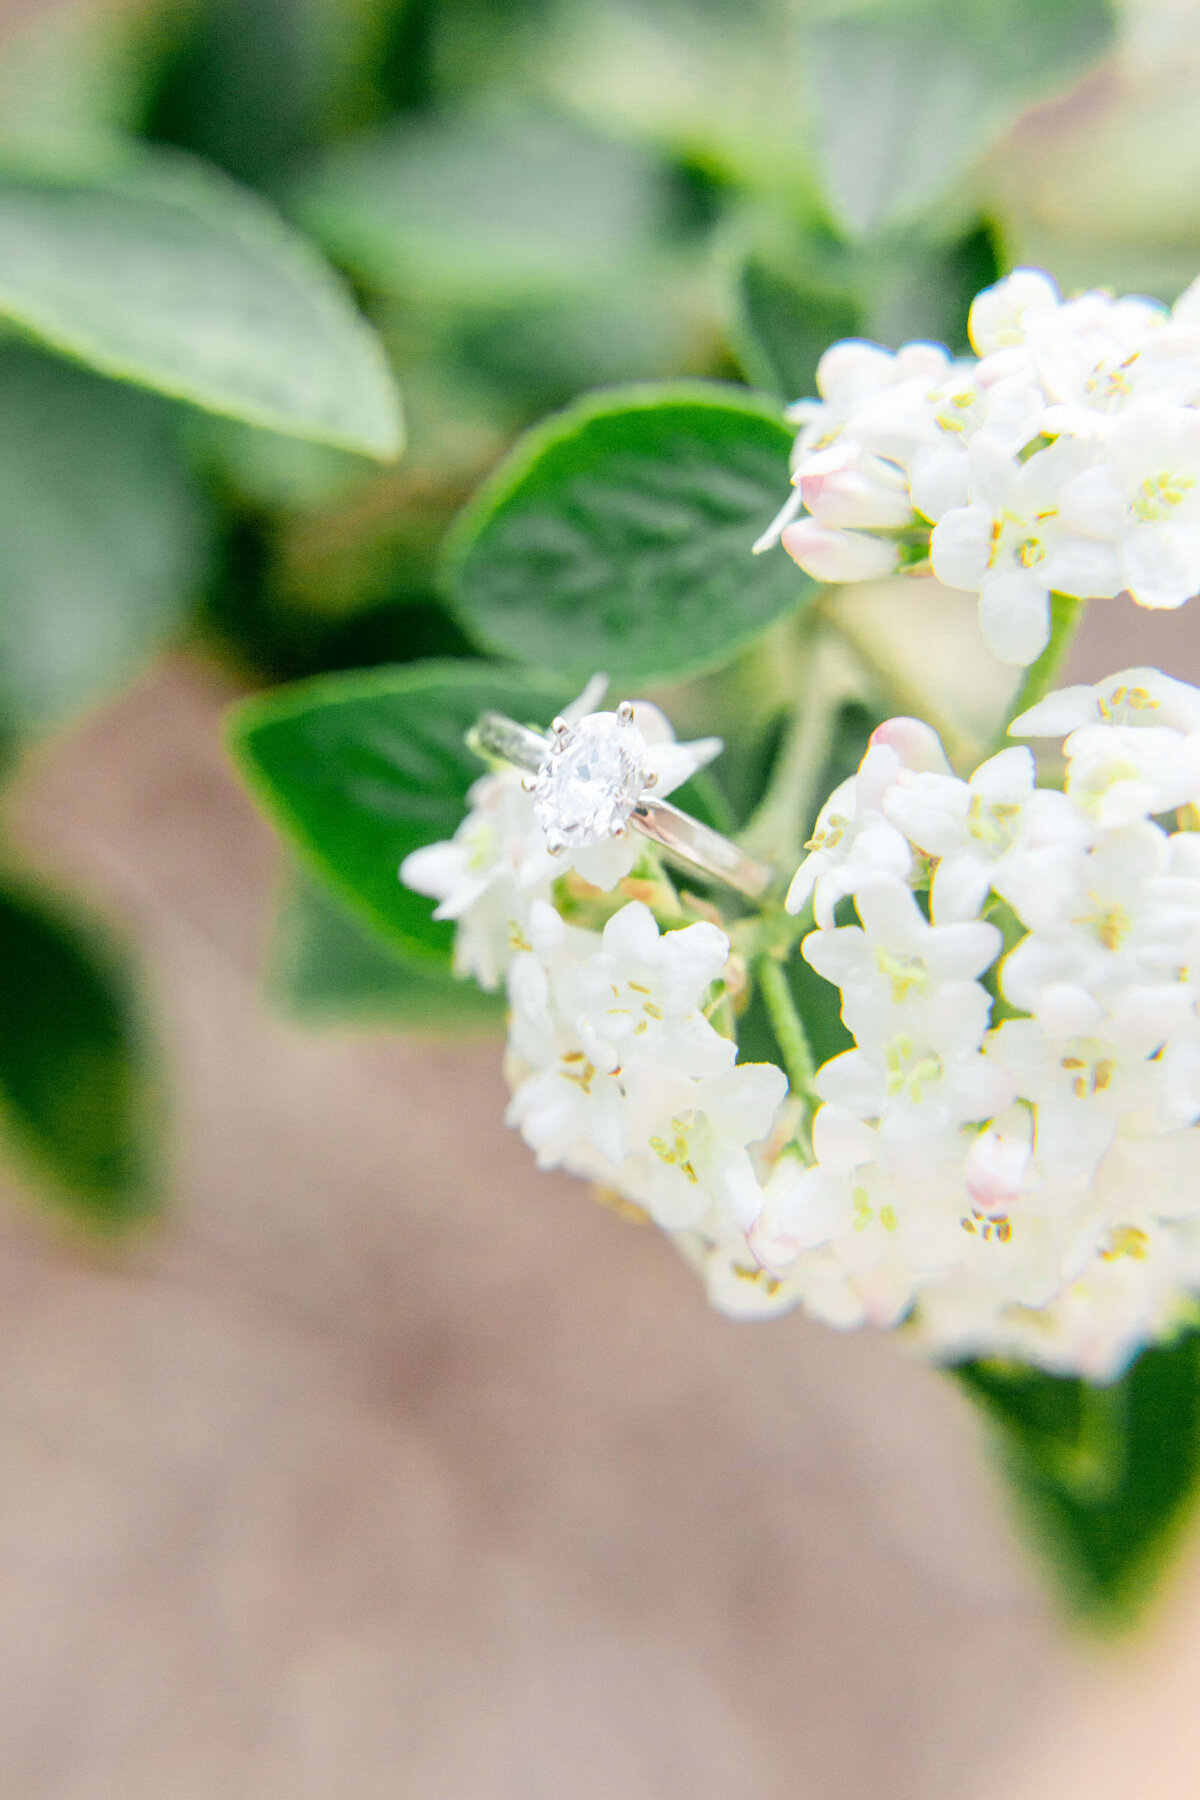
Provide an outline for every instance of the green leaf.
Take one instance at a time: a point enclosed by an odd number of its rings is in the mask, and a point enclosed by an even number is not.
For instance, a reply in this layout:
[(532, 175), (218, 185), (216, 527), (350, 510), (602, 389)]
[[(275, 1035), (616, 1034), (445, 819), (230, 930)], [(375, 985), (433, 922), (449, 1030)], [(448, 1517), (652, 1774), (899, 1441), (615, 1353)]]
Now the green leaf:
[(834, 214), (852, 234), (866, 236), (927, 211), (980, 151), (1030, 104), (1068, 90), (1115, 42), (1114, 14), (1107, 0), (894, 0), (829, 0), (808, 31), (810, 96), (817, 123), (818, 160)]
[(301, 861), (338, 894), (355, 917), (413, 956), (448, 965), (454, 927), (432, 919), (433, 902), (401, 886), (397, 872), (402, 859), (419, 845), (451, 837), (465, 814), (467, 789), (485, 770), (463, 741), (481, 711), (492, 708), (543, 728), (572, 695), (562, 684), (483, 664), (442, 662), (321, 677), (242, 704), (231, 715), (228, 742), (244, 776)]
[(339, 259), (385, 290), (476, 302), (593, 288), (645, 253), (658, 234), (669, 209), (664, 168), (638, 147), (552, 117), (527, 116), (501, 119), (443, 118), (407, 122), (348, 145), (329, 158), (294, 200), (298, 214)]
[(203, 510), (177, 449), (169, 407), (155, 397), (124, 388), (24, 347), (0, 348), (0, 727), (32, 731), (56, 723), (125, 680), (181, 626), (201, 585), (208, 537)]
[(1092, 1627), (1111, 1630), (1132, 1624), (1151, 1599), (1190, 1518), (1200, 1485), (1200, 1332), (1189, 1331), (1172, 1344), (1144, 1351), (1121, 1380), (1102, 1388), (1021, 1366), (979, 1362), (962, 1365), (955, 1374), (993, 1427), (1016, 1505), (1055, 1571), (1071, 1609)]
[(262, 199), (179, 153), (158, 151), (103, 164), (93, 172), (7, 170), (0, 178), (0, 312), (49, 344), (105, 373), (276, 431), (340, 445), (387, 460), (399, 453), (401, 439), (397, 397), (378, 342), (334, 274)]
[(814, 394), (817, 362), (833, 341), (863, 334), (862, 306), (852, 293), (824, 288), (799, 275), (785, 273), (759, 254), (749, 255), (738, 275), (736, 332), (740, 358), (751, 380), (758, 386), (790, 399)]
[(816, 587), (780, 552), (754, 558), (750, 548), (787, 497), (792, 436), (772, 402), (734, 387), (715, 383), (681, 383), (614, 389), (587, 397), (526, 435), (463, 514), (447, 546), (446, 583), (470, 634), (497, 653), (578, 679), (603, 668), (618, 686), (680, 677), (722, 664), (772, 623), (810, 600)]
[(127, 973), (93, 928), (66, 916), (41, 896), (6, 879), (0, 889), (0, 1116), (15, 1153), (47, 1196), (92, 1226), (112, 1228), (131, 1222), (156, 1203), (158, 1099), (151, 1078), (152, 1061)]
[(841, 337), (860, 336), (894, 347), (918, 338), (944, 342), (955, 353), (969, 350), (968, 313), (975, 294), (1000, 276), (991, 229), (983, 222), (950, 241), (928, 241), (915, 232), (862, 245), (844, 243), (823, 232), (793, 232), (788, 239), (758, 246), (745, 257), (736, 280), (735, 339), (742, 364), (756, 384), (790, 399), (815, 393), (815, 368), (824, 349)]
[(361, 82), (367, 71), (354, 66), (368, 8), (338, 0), (257, 0), (249, 7), (240, 0), (194, 0), (170, 34), (168, 57), (142, 131), (156, 142), (169, 142), (215, 162), (236, 178), (258, 187), (272, 186), (300, 155), (311, 153), (337, 90), (348, 81)]
[(385, 1026), (402, 1030), (436, 1033), (503, 1029), (505, 1014), (504, 995), (484, 993), (472, 980), (460, 980), (430, 964), (417, 964), (397, 954), (394, 946), (351, 914), (323, 886), (299, 875), (287, 887), (277, 918), (268, 976), (268, 990), (278, 1007), (299, 1023), (314, 1026)]

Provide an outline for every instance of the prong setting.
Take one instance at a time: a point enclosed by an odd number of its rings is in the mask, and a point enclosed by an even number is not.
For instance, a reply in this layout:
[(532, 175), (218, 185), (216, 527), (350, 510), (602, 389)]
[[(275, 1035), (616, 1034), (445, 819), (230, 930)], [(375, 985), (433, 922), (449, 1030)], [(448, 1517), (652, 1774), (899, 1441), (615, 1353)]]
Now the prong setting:
[(553, 720), (533, 786), (534, 811), (553, 854), (580, 850), (629, 833), (628, 821), (645, 787), (647, 746), (633, 719), (635, 705), (627, 700), (615, 711), (593, 712), (569, 724), (561, 715)]

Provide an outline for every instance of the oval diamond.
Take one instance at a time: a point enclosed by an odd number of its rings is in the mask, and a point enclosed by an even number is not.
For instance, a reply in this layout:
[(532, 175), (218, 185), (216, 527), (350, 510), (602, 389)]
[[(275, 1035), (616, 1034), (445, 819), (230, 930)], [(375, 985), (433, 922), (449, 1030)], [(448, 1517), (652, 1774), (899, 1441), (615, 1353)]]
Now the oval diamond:
[(535, 814), (550, 844), (576, 850), (605, 840), (624, 827), (645, 789), (647, 743), (636, 725), (609, 711), (589, 714), (553, 745), (537, 772), (533, 792)]

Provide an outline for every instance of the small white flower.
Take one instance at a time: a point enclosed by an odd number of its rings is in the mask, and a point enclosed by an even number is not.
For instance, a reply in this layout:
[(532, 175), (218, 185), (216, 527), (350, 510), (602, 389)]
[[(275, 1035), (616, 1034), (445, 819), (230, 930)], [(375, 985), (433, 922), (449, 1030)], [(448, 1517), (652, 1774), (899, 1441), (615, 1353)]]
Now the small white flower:
[(1200, 729), (1200, 689), (1175, 679), (1150, 666), (1125, 669), (1096, 683), (1057, 690), (1014, 720), (1008, 729), (1011, 736), (1062, 737), (1084, 725), (1109, 724), (1125, 727), (1170, 727), (1183, 733)]
[(949, 775), (949, 765), (936, 734), (919, 720), (893, 719), (876, 728), (858, 772), (839, 787), (821, 809), (805, 857), (791, 882), (785, 904), (791, 914), (801, 913), (811, 894), (818, 925), (832, 927), (837, 901), (882, 876), (908, 877), (913, 855), (904, 835), (886, 816), (885, 799), (894, 787), (929, 771)]
[(899, 528), (913, 523), (913, 507), (904, 473), (894, 464), (843, 438), (832, 446), (807, 457), (793, 476), (808, 511), (822, 526), (837, 528)]
[(1194, 803), (1200, 796), (1200, 691), (1150, 668), (1128, 669), (1095, 685), (1059, 690), (1014, 721), (1009, 730), (1015, 735), (1058, 737), (1067, 733), (1063, 749), (1068, 765), (1067, 794), (1104, 827), (1120, 828), (1144, 817)]
[(509, 1112), (544, 1166), (578, 1167), (588, 1159), (583, 1144), (617, 1166), (630, 1150), (631, 1093), (645, 1084), (650, 1066), (669, 1068), (686, 1079), (723, 1073), (733, 1065), (736, 1047), (714, 1030), (699, 1009), (730, 953), (726, 936), (705, 922), (661, 935), (649, 909), (634, 901), (612, 917), (600, 938), (568, 927), (553, 908), (540, 900), (531, 909), (529, 952), (516, 956), (509, 973), (511, 1067), (517, 1086)]
[(933, 926), (924, 916), (907, 884), (895, 879), (880, 878), (859, 888), (855, 902), (862, 923), (813, 933), (804, 940), (803, 953), (818, 973), (842, 988), (853, 1006), (864, 1005), (879, 1018), (887, 1008), (909, 1006), (930, 996), (944, 982), (974, 982), (999, 955), (1003, 941), (997, 927), (981, 920)]
[(992, 885), (995, 867), (1037, 823), (1027, 816), (1033, 803), (1035, 771), (1032, 755), (1019, 747), (1001, 752), (977, 768), (969, 783), (941, 773), (914, 774), (906, 784), (896, 783), (883, 798), (884, 815), (927, 855), (938, 859), (931, 886), (931, 914), (938, 925), (977, 917)]
[(1084, 597), (1126, 589), (1137, 604), (1156, 609), (1180, 607), (1200, 589), (1200, 411), (1151, 397), (1114, 418), (1103, 448), (1103, 460), (1079, 475), (1062, 504), (1075, 530), (1111, 539), (1118, 562), (1117, 586), (1085, 587), (1055, 583), (1061, 591)]
[(739, 1064), (721, 1074), (690, 1080), (661, 1062), (631, 1064), (628, 1092), (630, 1153), (618, 1172), (619, 1191), (643, 1206), (662, 1227), (674, 1231), (698, 1226), (712, 1208), (745, 1231), (752, 1225), (762, 1206), (762, 1190), (747, 1148), (768, 1137), (787, 1092), (786, 1076), (773, 1064)]
[(496, 989), (516, 948), (523, 942), (532, 898), (546, 894), (554, 865), (547, 855), (543, 871), (531, 870), (531, 850), (541, 835), (517, 770), (507, 770), (481, 777), (468, 792), (469, 811), (452, 839), (422, 847), (406, 856), (399, 877), (410, 889), (438, 900), (434, 918), (453, 920), (457, 926), (454, 950), (454, 974), (473, 977), (486, 990)]
[(736, 1045), (716, 1032), (702, 1015), (702, 1004), (729, 959), (729, 939), (715, 926), (705, 921), (661, 934), (649, 909), (637, 901), (622, 908), (605, 926), (599, 950), (576, 965), (560, 985), (557, 1004), (570, 1017), (591, 1062), (614, 1074), (631, 1055), (652, 1056), (689, 1075), (715, 1074), (734, 1064)]
[(971, 505), (947, 512), (932, 532), (930, 552), (935, 575), (946, 585), (979, 592), (981, 629), (990, 650), (1002, 661), (1021, 666), (1034, 660), (1044, 647), (1049, 634), (1049, 597), (1051, 590), (1086, 598), (1117, 594), (1122, 586), (1118, 559), (1113, 546), (1083, 532), (1070, 518), (1071, 489), (1095, 460), (1095, 448), (1066, 438), (1020, 463), (1002, 453), (986, 434), (978, 435), (969, 449)]
[[(884, 500), (879, 490), (892, 481), (874, 459), (903, 464), (927, 434), (925, 392), (944, 376), (951, 360), (942, 346), (917, 341), (894, 353), (862, 340), (846, 340), (830, 346), (817, 368), (818, 399), (801, 399), (787, 409), (786, 418), (800, 427), (791, 455), (793, 493), (752, 548), (757, 555), (773, 547), (805, 502), (800, 483), (803, 475), (820, 473), (808, 467), (815, 458), (828, 452), (849, 465), (857, 462), (874, 509), (880, 507), (899, 524), (911, 518), (911, 505), (900, 508), (894, 495)], [(820, 580), (868, 579), (865, 575), (820, 574), (817, 567), (840, 568), (855, 551), (815, 538), (797, 540), (799, 551), (791, 550), (799, 564)], [(830, 507), (844, 504), (853, 490), (835, 480), (827, 500)], [(876, 549), (876, 572), (890, 573), (896, 562), (883, 566), (881, 550)], [(856, 566), (861, 566), (868, 553), (859, 547)]]
[(1060, 304), (1058, 290), (1050, 277), (1040, 270), (1022, 267), (1015, 270), (1007, 277), (980, 292), (972, 303), (969, 316), (969, 331), (972, 344), (980, 356), (1024, 344), (1032, 321), (1054, 312)]
[(927, 518), (937, 523), (952, 509), (969, 504), (970, 462), (967, 452), (977, 436), (984, 433), (1000, 452), (1014, 457), (1040, 434), (1045, 408), (1045, 397), (1033, 378), (1026, 358), (1018, 353), (1014, 368), (1012, 352), (1001, 352), (970, 368), (954, 369), (949, 380), (930, 394), (931, 424), (929, 440), (916, 450), (908, 466), (912, 504)]

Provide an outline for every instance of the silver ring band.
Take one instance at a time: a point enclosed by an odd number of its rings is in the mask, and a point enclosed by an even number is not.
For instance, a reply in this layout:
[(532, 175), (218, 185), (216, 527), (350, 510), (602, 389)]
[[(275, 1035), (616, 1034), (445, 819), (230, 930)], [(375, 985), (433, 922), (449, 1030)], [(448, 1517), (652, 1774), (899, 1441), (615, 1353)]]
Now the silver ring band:
[[(655, 842), (668, 856), (695, 871), (721, 881), (751, 899), (759, 899), (775, 881), (775, 870), (744, 853), (735, 843), (667, 801), (647, 792), (638, 797), (627, 823)], [(483, 713), (467, 736), (468, 746), (486, 761), (504, 763), (535, 776), (543, 769), (554, 745), (554, 737), (534, 730), (491, 710)]]

